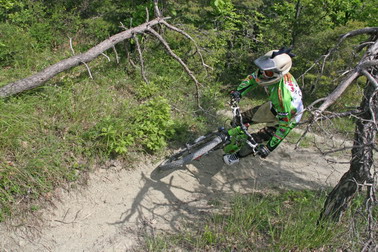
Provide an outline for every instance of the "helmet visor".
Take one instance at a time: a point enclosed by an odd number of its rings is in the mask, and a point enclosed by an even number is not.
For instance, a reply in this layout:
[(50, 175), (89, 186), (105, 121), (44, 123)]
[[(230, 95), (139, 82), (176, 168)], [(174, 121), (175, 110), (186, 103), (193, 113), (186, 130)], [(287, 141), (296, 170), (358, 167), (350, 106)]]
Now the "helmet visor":
[(275, 70), (276, 68), (276, 66), (275, 61), (268, 56), (262, 56), (258, 58), (254, 61), (254, 62), (260, 69), (264, 71), (265, 70)]

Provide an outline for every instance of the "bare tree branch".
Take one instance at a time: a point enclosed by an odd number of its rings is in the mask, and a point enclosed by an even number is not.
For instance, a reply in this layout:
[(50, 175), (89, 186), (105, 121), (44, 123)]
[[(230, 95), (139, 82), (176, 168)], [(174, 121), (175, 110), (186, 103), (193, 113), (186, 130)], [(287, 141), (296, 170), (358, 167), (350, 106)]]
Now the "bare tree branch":
[(374, 42), (369, 41), (367, 42), (362, 43), (356, 47), (355, 51), (358, 52), (359, 52), (366, 47), (372, 45)]
[(345, 34), (340, 37), (339, 45), (347, 38), (363, 34), (378, 34), (378, 27), (367, 27), (360, 29), (349, 32)]
[(371, 60), (364, 62), (358, 65), (357, 68), (362, 70), (366, 70), (366, 68), (371, 68), (369, 67), (377, 66), (378, 64), (378, 60)]
[(154, 0), (154, 6), (155, 14), (157, 18), (162, 17), (162, 15), (160, 9), (158, 7), (158, 0)]
[(141, 73), (144, 80), (147, 84), (149, 83), (148, 79), (146, 77), (144, 67), (144, 63), (141, 49), (138, 37), (137, 38), (137, 34), (135, 34), (134, 33), (133, 38), (136, 43), (137, 47), (137, 49), (139, 56), (141, 68)]
[(149, 11), (147, 6), (146, 9), (146, 22), (149, 22)]
[(173, 52), (168, 44), (161, 35), (151, 28), (146, 29), (155, 36), (164, 46), (169, 54), (174, 58), (181, 64), (187, 73), (192, 79), (195, 83), (196, 87), (196, 91), (197, 105), (200, 106), (199, 97), (200, 99), (199, 89), (201, 85), (200, 81), (199, 83), (198, 81), (186, 64), (184, 63), (180, 57), (179, 57)]
[[(320, 74), (322, 74), (324, 70), (327, 59), (338, 49), (345, 39), (355, 36), (363, 34), (372, 34), (377, 35), (378, 33), (378, 27), (367, 27), (365, 28), (364, 28), (352, 31), (340, 36), (339, 40), (335, 47), (331, 48), (328, 52), (328, 53), (322, 56), (317, 60), (315, 61), (313, 65), (302, 74), (298, 79), (301, 78), (304, 80), (304, 76), (321, 61), (322, 61), (321, 69)], [(315, 87), (314, 90), (315, 90), (320, 77), (319, 77), (314, 81), (315, 82), (311, 85)], [(364, 44), (363, 48), (368, 45), (369, 44)], [(357, 48), (357, 50), (361, 50), (362, 48)]]
[[(121, 22), (121, 26), (125, 31), (112, 36), (84, 53), (70, 57), (46, 68), (43, 70), (33, 75), (9, 84), (0, 88), (0, 98), (6, 97), (12, 95), (40, 86), (53, 77), (61, 72), (76, 66), (82, 63), (85, 65), (91, 78), (93, 78), (89, 67), (86, 63), (91, 61), (101, 54), (105, 56), (110, 62), (110, 59), (104, 52), (112, 47), (115, 53), (117, 64), (119, 61), (119, 57), (115, 47), (116, 44), (127, 39), (134, 37), (136, 42), (141, 64), (141, 70), (144, 81), (148, 83), (144, 70), (144, 64), (140, 45), (135, 34), (140, 34), (148, 31), (154, 35), (165, 47), (169, 54), (179, 62), (184, 68), (187, 73), (193, 80), (196, 86), (196, 93), (197, 103), (200, 109), (201, 108), (199, 101), (200, 95), (199, 90), (201, 83), (196, 78), (187, 66), (170, 48), (168, 44), (161, 35), (151, 28), (159, 24), (164, 24), (170, 29), (179, 33), (190, 39), (195, 45), (200, 56), (203, 66), (208, 67), (204, 62), (202, 55), (195, 41), (185, 32), (164, 21), (170, 17), (162, 17), (161, 13), (158, 7), (158, 0), (154, 0), (155, 13), (157, 17), (155, 19), (133, 28), (127, 29)], [(126, 45), (126, 54), (131, 65), (135, 66)], [(73, 53), (72, 39), (70, 37), (70, 46)], [(149, 16), (148, 9), (146, 9), (148, 19)], [(132, 23), (132, 19), (130, 19), (130, 26)]]
[(378, 88), (378, 84), (377, 80), (374, 79), (372, 75), (370, 75), (370, 73), (366, 70), (364, 69), (360, 72), (364, 73), (362, 74), (365, 75), (372, 84), (374, 84), (375, 87)]
[[(359, 63), (354, 70), (349, 73), (345, 80), (342, 81), (338, 86), (331, 94), (326, 97), (322, 105), (318, 109), (318, 110), (315, 114), (315, 118), (320, 116), (319, 115), (323, 112), (330, 106), (341, 96), (348, 86), (362, 74), (366, 76), (372, 83), (378, 87), (378, 82), (368, 73), (366, 69), (374, 66), (378, 65), (378, 60), (369, 60), (367, 56), (373, 55), (377, 49), (378, 45), (377, 40), (369, 49), (368, 51)], [(338, 47), (346, 38), (358, 35), (367, 33), (371, 33), (378, 34), (378, 27), (376, 28), (366, 28), (353, 31), (343, 35), (340, 39), (336, 47), (332, 48), (328, 54), (324, 58), (323, 63), (323, 67), (327, 58), (332, 52), (338, 48)], [(318, 99), (315, 103), (319, 101)]]
[(318, 108), (316, 116), (327, 109), (330, 106), (341, 96), (346, 89), (355, 79), (359, 77), (360, 73), (357, 71), (352, 71), (345, 80), (341, 83), (339, 85), (331, 94), (327, 96), (323, 104)]
[[(88, 72), (91, 79), (93, 79), (93, 75), (92, 75), (89, 65), (88, 65), (84, 62), (82, 62), (80, 63), (84, 64), (87, 69)], [(71, 50), (73, 54), (74, 55), (75, 55), (75, 51), (73, 47), (72, 39), (73, 38), (69, 37), (69, 41)], [(110, 62), (110, 59), (109, 60)]]
[(196, 48), (197, 52), (199, 55), (201, 59), (202, 63), (203, 66), (211, 69), (212, 70), (214, 69), (206, 64), (205, 63), (203, 57), (197, 44), (195, 40), (188, 34), (182, 30), (175, 27), (171, 25), (165, 21), (163, 20), (161, 23), (168, 27), (170, 29), (174, 31), (178, 32), (182, 34), (193, 42)]
[(109, 56), (104, 53), (102, 53), (100, 54), (107, 58), (108, 62), (111, 62), (111, 60)]
[(69, 40), (70, 48), (71, 50), (73, 55), (75, 55), (75, 52), (73, 46), (72, 38), (70, 37), (69, 36)]
[(120, 61), (118, 60), (120, 59), (117, 51), (115, 46), (113, 44), (113, 47), (112, 47), (115, 54), (117, 64), (119, 64)]
[(59, 73), (76, 66), (82, 63), (86, 63), (91, 61), (105, 51), (111, 48), (116, 44), (126, 39), (131, 38), (134, 33), (140, 33), (146, 31), (150, 27), (152, 27), (160, 23), (164, 19), (159, 17), (147, 23), (142, 24), (136, 27), (122, 32), (112, 36), (94, 47), (90, 49), (86, 52), (81, 54), (75, 55), (67, 59), (61, 61), (53, 65), (48, 67), (41, 71), (31, 76), (17, 81), (0, 88), (0, 98), (5, 97), (19, 93), (23, 91), (31, 89), (37, 87), (41, 85)]
[(93, 78), (93, 76), (91, 72), (90, 68), (88, 64), (84, 62), (82, 62), (85, 66), (87, 69), (89, 75), (92, 80)]

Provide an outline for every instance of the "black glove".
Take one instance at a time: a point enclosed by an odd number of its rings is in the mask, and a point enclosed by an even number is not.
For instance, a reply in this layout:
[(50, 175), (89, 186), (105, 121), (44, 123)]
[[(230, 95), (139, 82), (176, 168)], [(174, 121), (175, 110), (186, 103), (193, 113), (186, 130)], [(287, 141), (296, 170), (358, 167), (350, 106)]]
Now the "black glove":
[(231, 99), (236, 100), (234, 101), (239, 102), (241, 99), (241, 93), (238, 91), (231, 91), (230, 95), (231, 97)]
[(257, 148), (257, 154), (260, 155), (261, 158), (266, 158), (270, 153), (271, 152), (268, 147), (262, 144), (260, 144)]

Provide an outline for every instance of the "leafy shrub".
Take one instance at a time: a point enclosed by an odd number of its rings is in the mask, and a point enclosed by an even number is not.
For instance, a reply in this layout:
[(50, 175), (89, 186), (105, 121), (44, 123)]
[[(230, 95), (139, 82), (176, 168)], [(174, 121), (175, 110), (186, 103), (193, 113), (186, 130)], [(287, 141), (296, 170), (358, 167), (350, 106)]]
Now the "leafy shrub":
[(145, 82), (140, 82), (140, 83), (136, 88), (136, 95), (138, 99), (144, 99), (149, 98), (155, 94), (159, 91), (159, 87), (153, 82), (149, 82), (148, 84)]
[(167, 145), (167, 140), (173, 135), (174, 131), (173, 127), (174, 123), (171, 117), (170, 107), (166, 99), (160, 97), (156, 97), (141, 105), (130, 109), (130, 104), (127, 104), (119, 110), (121, 111), (117, 116), (109, 117), (100, 122), (92, 129), (84, 135), (85, 138), (94, 141), (94, 143), (99, 149), (103, 149), (107, 155), (118, 154), (126, 154), (129, 150), (129, 148), (137, 148), (137, 144), (144, 149), (148, 151), (155, 151), (159, 150)]
[(133, 132), (140, 142), (142, 146), (151, 151), (155, 151), (161, 149), (167, 145), (166, 140), (172, 136), (174, 132), (173, 127), (174, 123), (171, 117), (171, 109), (169, 104), (167, 100), (161, 97), (157, 97), (142, 105), (141, 105), (134, 115), (134, 128)]
[(107, 117), (102, 121), (101, 121), (91, 130), (84, 135), (85, 139), (93, 140), (98, 148), (104, 151), (107, 155), (116, 154), (123, 154), (127, 153), (129, 146), (134, 143), (134, 138), (130, 135), (125, 132), (124, 128), (126, 125), (125, 119)]
[(31, 37), (35, 39), (37, 41), (36, 46), (37, 47), (41, 48), (45, 48), (49, 46), (54, 39), (54, 34), (52, 34), (52, 27), (47, 23), (34, 23), (30, 28), (29, 32)]

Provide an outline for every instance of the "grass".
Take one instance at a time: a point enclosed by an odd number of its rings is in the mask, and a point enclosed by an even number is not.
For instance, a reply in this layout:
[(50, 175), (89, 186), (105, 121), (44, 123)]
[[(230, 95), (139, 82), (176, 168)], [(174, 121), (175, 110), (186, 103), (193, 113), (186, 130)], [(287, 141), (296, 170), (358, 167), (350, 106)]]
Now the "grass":
[(347, 226), (330, 223), (317, 224), (319, 212), (325, 199), (325, 193), (316, 191), (287, 191), (277, 194), (264, 194), (258, 193), (236, 196), (229, 206), (226, 202), (218, 208), (220, 213), (211, 215), (203, 222), (196, 223), (195, 227), (179, 234), (169, 235), (163, 235), (147, 238), (145, 245), (141, 250), (156, 251), (279, 251), (333, 251), (344, 246), (343, 235), (347, 230)]

